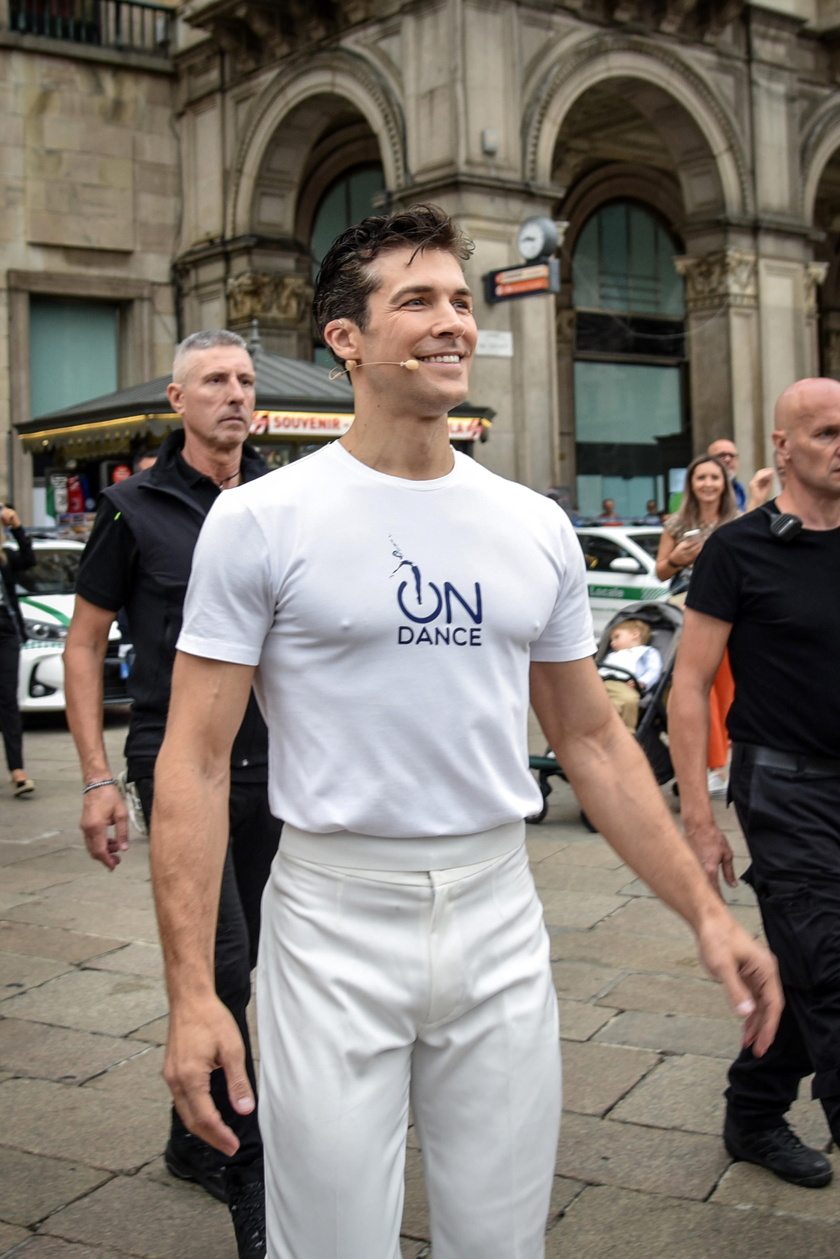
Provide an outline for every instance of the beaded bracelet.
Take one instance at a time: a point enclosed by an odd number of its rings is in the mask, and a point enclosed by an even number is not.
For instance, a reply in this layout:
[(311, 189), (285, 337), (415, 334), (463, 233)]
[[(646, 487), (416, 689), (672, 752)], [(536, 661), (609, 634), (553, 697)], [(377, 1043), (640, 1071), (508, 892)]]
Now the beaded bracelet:
[(109, 778), (92, 782), (83, 787), (82, 794), (85, 794), (90, 791), (97, 788), (112, 785), (117, 786), (119, 781), (115, 778)]

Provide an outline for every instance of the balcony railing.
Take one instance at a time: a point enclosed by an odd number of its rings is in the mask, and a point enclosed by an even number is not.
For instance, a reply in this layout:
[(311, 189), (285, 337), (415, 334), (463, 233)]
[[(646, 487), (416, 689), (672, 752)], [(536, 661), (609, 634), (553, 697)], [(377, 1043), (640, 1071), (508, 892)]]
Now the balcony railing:
[(9, 28), (14, 33), (41, 36), (69, 42), (165, 57), (169, 52), (173, 12), (172, 8), (136, 0), (7, 0)]

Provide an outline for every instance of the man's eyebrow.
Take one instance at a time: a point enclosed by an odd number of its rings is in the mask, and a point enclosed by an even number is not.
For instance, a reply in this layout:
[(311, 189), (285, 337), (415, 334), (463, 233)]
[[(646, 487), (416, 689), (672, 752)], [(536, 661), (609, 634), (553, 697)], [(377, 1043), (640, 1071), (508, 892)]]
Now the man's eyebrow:
[[(390, 300), (395, 303), (401, 300), (405, 297), (411, 294), (426, 294), (434, 291), (434, 286), (430, 285), (413, 284), (404, 286), (395, 293)], [(453, 296), (463, 296), (472, 297), (472, 293), (470, 289), (466, 284), (457, 288), (454, 292)]]

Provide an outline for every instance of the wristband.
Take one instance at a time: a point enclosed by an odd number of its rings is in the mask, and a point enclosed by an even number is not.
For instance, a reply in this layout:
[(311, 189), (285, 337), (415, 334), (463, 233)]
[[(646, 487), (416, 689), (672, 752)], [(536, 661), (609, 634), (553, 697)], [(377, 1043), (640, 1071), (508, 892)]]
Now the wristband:
[(118, 780), (115, 778), (107, 778), (102, 780), (94, 781), (84, 786), (82, 790), (82, 794), (85, 794), (90, 791), (98, 788), (111, 785), (118, 786)]

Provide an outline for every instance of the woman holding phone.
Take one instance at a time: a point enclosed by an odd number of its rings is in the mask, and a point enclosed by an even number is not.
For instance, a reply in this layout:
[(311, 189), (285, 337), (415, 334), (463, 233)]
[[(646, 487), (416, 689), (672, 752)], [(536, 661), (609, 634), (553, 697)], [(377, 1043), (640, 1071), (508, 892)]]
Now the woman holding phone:
[[(716, 457), (705, 454), (693, 459), (687, 470), (683, 500), (677, 512), (669, 518), (664, 527), (657, 555), (656, 572), (660, 580), (672, 579), (673, 601), (682, 603), (694, 562), (708, 536), (720, 525), (740, 515), (726, 470)], [(723, 796), (726, 791), (726, 780), (722, 771), (726, 763), (729, 747), (726, 718), (734, 693), (734, 685), (727, 655), (725, 655), (710, 693), (710, 732), (708, 754), (708, 783), (710, 796)]]

